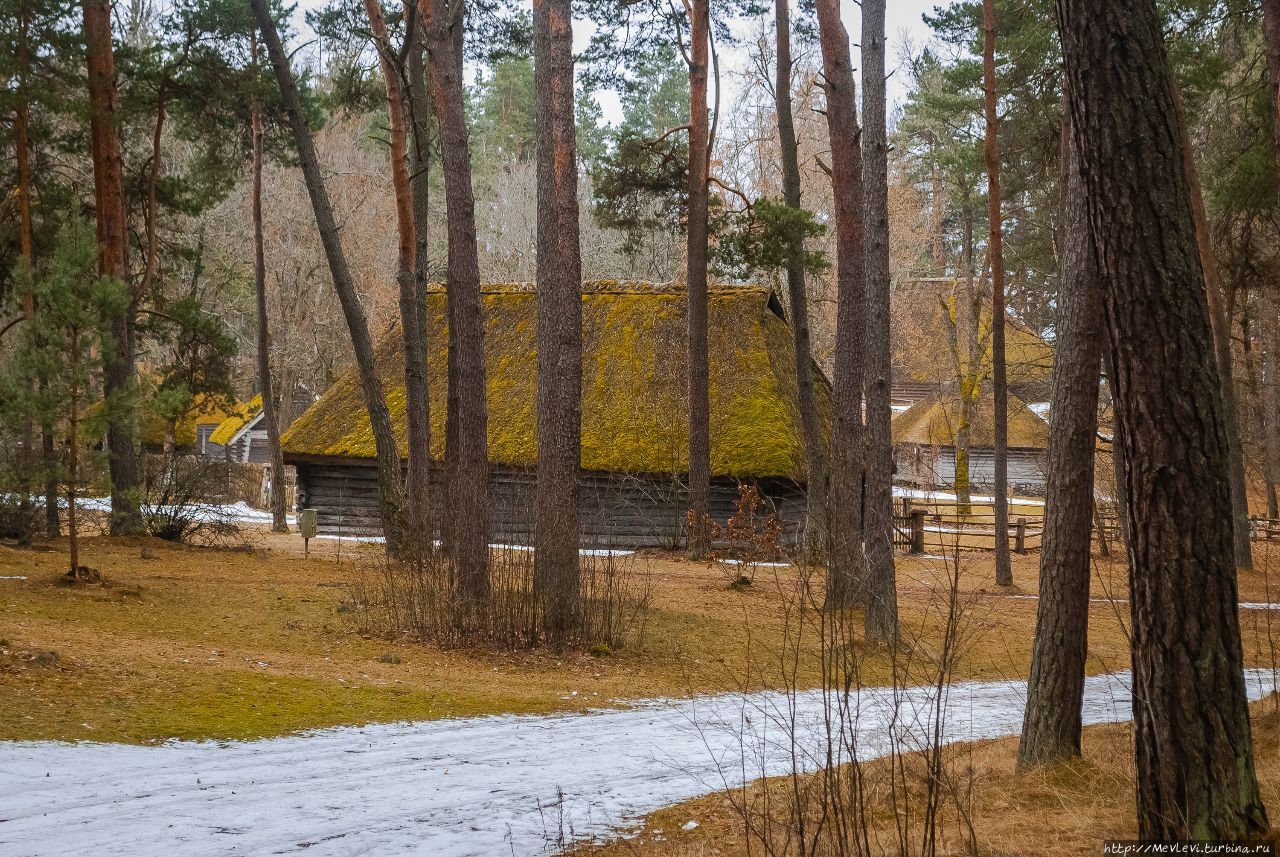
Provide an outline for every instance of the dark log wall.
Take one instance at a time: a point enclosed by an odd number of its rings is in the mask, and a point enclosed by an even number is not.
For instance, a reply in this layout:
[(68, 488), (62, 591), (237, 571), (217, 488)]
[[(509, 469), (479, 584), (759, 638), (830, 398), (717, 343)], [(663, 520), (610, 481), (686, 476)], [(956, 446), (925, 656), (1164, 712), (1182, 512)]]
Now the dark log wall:
[[(580, 475), (581, 528), (584, 547), (678, 547), (682, 542), (686, 502), (684, 490), (665, 477), (586, 472)], [(316, 508), (319, 534), (362, 536), (381, 534), (376, 475), (371, 466), (345, 463), (297, 462), (298, 508)], [(533, 470), (494, 466), (491, 473), (491, 540), (504, 543), (532, 544), (535, 483)], [(767, 479), (756, 482), (782, 523), (784, 542), (795, 542), (805, 509), (803, 489), (791, 480)], [(711, 480), (710, 516), (723, 526), (736, 509), (738, 489), (736, 480), (721, 478)], [(432, 470), (432, 509), (438, 509), (441, 501), (437, 469)]]

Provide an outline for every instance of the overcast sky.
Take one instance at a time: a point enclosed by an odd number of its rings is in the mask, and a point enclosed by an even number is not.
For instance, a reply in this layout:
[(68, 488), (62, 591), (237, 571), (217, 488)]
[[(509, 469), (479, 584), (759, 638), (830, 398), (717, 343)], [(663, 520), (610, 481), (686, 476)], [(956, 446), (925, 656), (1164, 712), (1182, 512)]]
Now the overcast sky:
[[(911, 42), (917, 49), (929, 40), (930, 32), (921, 17), (948, 0), (888, 0), (886, 21), (887, 43), (887, 65), (891, 71), (896, 67), (903, 42)], [(726, 105), (732, 105), (736, 93), (733, 72), (740, 69), (744, 59), (740, 51), (731, 50), (722, 51), (722, 96)], [(842, 0), (844, 19), (853, 43), (855, 69), (859, 64), (857, 41), (861, 25), (861, 7), (853, 0)], [(620, 117), (619, 103), (616, 93), (608, 90), (594, 93), (607, 122), (616, 122)], [(900, 103), (905, 96), (905, 74), (891, 72), (888, 83), (888, 93), (891, 106)], [(327, 0), (301, 0), (296, 17), (296, 26), (304, 38), (311, 38), (311, 33), (303, 17), (305, 11), (323, 5)], [(575, 26), (575, 47), (582, 48), (590, 34), (590, 23), (578, 22)], [(532, 0), (528, 0), (527, 6), (532, 9)]]

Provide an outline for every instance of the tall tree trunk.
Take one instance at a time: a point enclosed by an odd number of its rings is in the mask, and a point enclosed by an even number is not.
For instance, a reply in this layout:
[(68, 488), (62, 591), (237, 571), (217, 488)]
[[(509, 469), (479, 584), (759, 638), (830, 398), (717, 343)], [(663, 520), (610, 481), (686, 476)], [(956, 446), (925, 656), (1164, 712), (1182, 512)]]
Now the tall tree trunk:
[(932, 132), (928, 132), (928, 143), (930, 148), (929, 159), (931, 166), (930, 191), (931, 246), (932, 262), (935, 276), (942, 277), (946, 276), (945, 230), (946, 198), (946, 189), (936, 155), (936, 141)]
[(830, 542), (826, 605), (829, 610), (853, 607), (860, 599), (865, 581), (866, 561), (863, 544), (862, 488), (867, 441), (862, 418), (865, 323), (861, 314), (865, 301), (865, 258), (863, 228), (863, 176), (854, 79), (851, 66), (848, 33), (840, 18), (839, 0), (818, 0), (816, 6), (825, 81), (837, 252), (837, 323), (834, 362), (832, 452), (828, 526)]
[[(802, 260), (803, 246), (792, 247), (786, 273), (794, 356), (797, 375), (797, 396), (806, 455), (806, 510), (802, 549), (811, 560), (824, 556), (827, 543), (827, 440), (823, 431), (818, 410), (814, 377), (806, 279)], [(789, 0), (775, 0), (776, 62), (775, 99), (782, 171), (783, 198), (786, 205), (797, 210), (801, 208), (801, 182), (797, 141), (794, 124), (791, 89), (793, 68), (789, 11)]]
[[(116, 85), (111, 25), (111, 8), (108, 0), (83, 0), (83, 12), (90, 111), (91, 144), (94, 173), (96, 219), (100, 274), (128, 283), (127, 260), (127, 230), (123, 184), (123, 160), (118, 132), (119, 99)], [(115, 535), (137, 534), (143, 530), (140, 508), (140, 477), (132, 408), (112, 408), (108, 428), (109, 468), (112, 508), (109, 530)], [(108, 397), (126, 397), (132, 385), (134, 373), (134, 320), (137, 304), (133, 299), (111, 319), (111, 332), (115, 345), (104, 371), (104, 391)]]
[(868, 638), (889, 641), (896, 637), (898, 624), (893, 547), (890, 322), (890, 257), (889, 248), (885, 36), (886, 0), (862, 0), (863, 156), (865, 175), (866, 280), (867, 315), (865, 376), (868, 447), (865, 528), (867, 573), (865, 625)]
[[(1252, 569), (1253, 565), (1249, 527), (1247, 489), (1239, 422), (1230, 334), (1230, 322), (1226, 311), (1216, 259), (1204, 204), (1200, 179), (1188, 127), (1184, 119), (1180, 119), (1182, 153), (1191, 199), (1196, 238), (1205, 278), (1204, 286), (1213, 336), (1214, 354), (1222, 384), (1223, 412), (1228, 444), (1228, 474), (1230, 481), (1234, 555), (1237, 568)], [(1180, 91), (1175, 87), (1173, 91), (1175, 104), (1181, 118), (1183, 113)]]
[[(1113, 490), (1116, 501), (1117, 529), (1121, 542), (1128, 546), (1129, 516), (1128, 498), (1125, 486), (1127, 482), (1125, 456), (1125, 448), (1120, 438), (1121, 428), (1118, 417), (1113, 417), (1112, 436), (1112, 452)], [(1115, 410), (1116, 394), (1114, 356), (1109, 348), (1104, 347), (1102, 365), (1103, 375), (1113, 402), (1113, 414)]]
[(1261, 394), (1263, 409), (1262, 429), (1264, 436), (1264, 478), (1266, 485), (1267, 517), (1272, 520), (1280, 518), (1280, 509), (1277, 502), (1277, 490), (1280, 486), (1280, 298), (1271, 294), (1263, 299), (1270, 307), (1269, 318), (1262, 328), (1265, 339), (1263, 366), (1264, 376)]
[[(950, 311), (954, 314), (948, 331), (958, 339), (952, 346), (956, 366), (959, 392), (959, 418), (953, 434), (954, 448), (953, 480), (957, 503), (957, 515), (971, 515), (971, 497), (970, 444), (973, 402), (980, 393), (981, 368), (974, 363), (978, 356), (972, 342), (977, 323), (977, 317), (969, 318), (970, 330), (965, 333), (970, 341), (967, 359), (962, 360), (959, 343), (961, 319), (953, 303)], [(975, 296), (973, 213), (967, 193), (964, 200), (962, 256), (967, 285), (967, 296)], [(976, 306), (971, 299), (968, 306)]]
[[(424, 356), (420, 368), (415, 361), (406, 361), (406, 407), (408, 411), (409, 457), (407, 468), (407, 485), (410, 520), (419, 528), (425, 549), (432, 550), (437, 526), (431, 500), (430, 485), (431, 472), (430, 449), (431, 445), (429, 383), (426, 356), (429, 352), (429, 330), (426, 318), (426, 307), (430, 274), (429, 243), (430, 126), (431, 104), (424, 54), (424, 25), (414, 0), (405, 0), (406, 16), (415, 23), (407, 60), (410, 145), (412, 169), (410, 180), (415, 238), (415, 302), (422, 320), (419, 330), (420, 341), (411, 346)], [(411, 349), (406, 338), (406, 356)]]
[(1256, 781), (1244, 680), (1231, 521), (1221, 513), (1230, 506), (1226, 428), (1189, 190), (1181, 152), (1182, 138), (1157, 10), (1153, 0), (1057, 0), (1066, 85), (1104, 301), (1109, 340), (1116, 371), (1117, 411), (1126, 458), (1136, 745), (1138, 835), (1144, 839), (1242, 839), (1262, 835), (1269, 828)]
[(269, 55), (287, 113), (320, 237), (351, 340), (365, 406), (368, 412), (375, 446), (380, 511), (388, 552), (394, 556), (402, 555), (404, 542), (401, 512), (401, 465), (383, 387), (375, 365), (373, 342), (360, 298), (346, 260), (333, 210), (319, 165), (313, 140), (302, 110), (296, 85), (266, 0), (250, 0)]
[(67, 469), (68, 533), (70, 577), (73, 581), (80, 579), (79, 547), (76, 500), (77, 502), (78, 456), (79, 401), (80, 397), (79, 382), (81, 367), (80, 341), (78, 332), (73, 332), (70, 338), (71, 353), (70, 358), (71, 371), (69, 396)]
[(1094, 469), (1103, 321), (1100, 290), (1095, 269), (1079, 164), (1070, 141), (1070, 130), (1064, 127), (1064, 225), (1061, 231), (1063, 246), (1059, 267), (1062, 274), (1055, 355), (1051, 384), (1050, 430), (1046, 476), (1045, 522), (1040, 564), (1040, 593), (1024, 724), (1019, 747), (1018, 766), (1024, 768), (1080, 756), (1091, 564), (1090, 539), (1094, 491)]
[(167, 117), (167, 79), (162, 79), (158, 86), (155, 122), (152, 135), (152, 150), (148, 169), (144, 210), (145, 256), (142, 275), (138, 290), (140, 296), (149, 295), (152, 291), (159, 264), (158, 223), (158, 183), (162, 167), (163, 141), (164, 128)]
[(545, 634), (554, 639), (574, 630), (580, 622), (578, 477), (580, 465), (581, 406), (581, 258), (579, 236), (571, 0), (534, 0), (534, 62), (537, 109), (537, 273), (538, 311), (537, 416), (538, 440), (534, 583)]
[[(1264, 294), (1262, 305), (1271, 309), (1262, 327), (1265, 354), (1269, 354), (1271, 371), (1267, 373), (1268, 381), (1262, 389), (1264, 446), (1264, 473), (1267, 484), (1268, 517), (1274, 519), (1280, 516), (1276, 497), (1277, 485), (1280, 480), (1280, 381), (1275, 377), (1280, 364), (1276, 349), (1280, 344), (1280, 321), (1276, 321), (1276, 311), (1280, 309), (1280, 296), (1269, 298)], [(1276, 195), (1280, 202), (1280, 0), (1263, 0), (1264, 26), (1263, 30), (1272, 112), (1273, 144), (1273, 162), (1276, 172)]]
[(61, 533), (59, 508), (60, 494), (57, 476), (57, 450), (53, 424), (48, 422), (41, 425), (42, 457), (44, 468), (45, 525), (46, 538), (57, 539)]
[(425, 301), (420, 300), (417, 264), (417, 232), (408, 156), (408, 125), (401, 65), (392, 47), (379, 0), (365, 0), (364, 4), (378, 54), (386, 91), (390, 165), (396, 212), (398, 260), (397, 275), (404, 361), (408, 458), (408, 480), (405, 493), (406, 547), (416, 558), (429, 553), (433, 535), (429, 520), (429, 468), (430, 442), (427, 365)]
[(687, 240), (687, 290), (689, 434), (688, 502), (690, 511), (687, 543), (689, 556), (699, 559), (708, 549), (708, 531), (710, 479), (708, 300), (710, 123), (707, 98), (710, 32), (710, 0), (690, 0), (691, 36), (689, 63), (690, 105)]
[[(27, 81), (30, 69), (29, 24), (29, 12), (26, 1), (19, 4), (16, 98), (14, 128), (18, 185), (17, 190), (21, 257), (28, 270), (34, 270), (35, 261), (31, 204), (32, 180), (31, 171), (30, 108)], [(22, 468), (24, 475), (20, 500), (20, 543), (29, 543), (32, 506), (32, 490), (38, 462), (35, 446), (35, 423), (29, 412), (23, 420)], [(30, 322), (34, 315), (34, 296), (28, 291), (22, 295), (23, 316)], [(50, 463), (46, 461), (43, 466), (49, 467)]]
[[(251, 209), (253, 231), (255, 290), (257, 317), (257, 371), (262, 399), (262, 410), (270, 459), (272, 487), (271, 500), (272, 532), (283, 533), (288, 531), (286, 505), (283, 455), (280, 440), (280, 422), (273, 386), (271, 366), (271, 339), (267, 304), (266, 273), (262, 207), (263, 129), (260, 104), (255, 99), (251, 106), (252, 164)], [(251, 39), (251, 64), (255, 69), (258, 64), (258, 42), (255, 34)], [(292, 390), (286, 385), (283, 395), (286, 399), (291, 397)]]
[(419, 11), (424, 23), (444, 177), (448, 230), (447, 302), (449, 337), (449, 409), (446, 424), (446, 472), (450, 549), (455, 562), (458, 597), (470, 609), (488, 600), (489, 591), (487, 418), (483, 337), (484, 329), (469, 148), (461, 70), (462, 21), (449, 22), (450, 4), (444, 0), (420, 0)]
[(989, 235), (987, 253), (990, 264), (992, 286), (991, 329), (992, 361), (994, 468), (995, 579), (998, 585), (1012, 585), (1011, 560), (1008, 536), (1008, 421), (1005, 331), (1005, 277), (1002, 247), (1002, 220), (995, 61), (996, 18), (994, 0), (983, 0), (983, 68), (985, 120), (984, 155), (988, 177), (988, 209)]

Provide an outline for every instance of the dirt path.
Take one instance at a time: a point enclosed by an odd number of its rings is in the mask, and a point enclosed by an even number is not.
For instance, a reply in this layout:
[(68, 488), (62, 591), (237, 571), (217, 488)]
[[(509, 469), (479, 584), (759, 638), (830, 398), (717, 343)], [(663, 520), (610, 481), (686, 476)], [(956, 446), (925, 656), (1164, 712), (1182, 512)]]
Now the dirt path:
[[(0, 853), (18, 855), (253, 855), (275, 854), (348, 855), (410, 854), (455, 857), (544, 854), (555, 850), (557, 838), (577, 839), (621, 831), (650, 811), (736, 782), (789, 769), (784, 696), (771, 693), (648, 703), (628, 710), (545, 717), (499, 717), (335, 729), (294, 737), (242, 743), (176, 743), (155, 747), (104, 744), (0, 743)], [(947, 742), (1015, 735), (1022, 724), (1023, 682), (954, 684), (947, 699)], [(1087, 679), (1085, 723), (1113, 722), (1130, 717), (1128, 674), (1118, 673)], [(895, 704), (889, 691), (871, 689), (856, 700), (864, 740), (858, 755), (873, 758), (889, 748), (886, 724)], [(799, 696), (801, 745), (814, 748), (824, 700), (818, 691)], [(907, 722), (929, 708), (930, 691), (918, 688), (902, 693), (898, 705)], [(1252, 698), (1270, 689), (1271, 675), (1255, 671), (1248, 678)]]

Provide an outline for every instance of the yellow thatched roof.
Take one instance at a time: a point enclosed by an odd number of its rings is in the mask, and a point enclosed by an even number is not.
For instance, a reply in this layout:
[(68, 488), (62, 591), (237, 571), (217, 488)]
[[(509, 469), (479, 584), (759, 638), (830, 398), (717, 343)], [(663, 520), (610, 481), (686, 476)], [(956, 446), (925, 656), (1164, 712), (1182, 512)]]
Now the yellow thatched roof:
[[(176, 447), (186, 447), (195, 444), (197, 436), (196, 426), (219, 423), (226, 419), (231, 405), (223, 396), (199, 393), (194, 396), (186, 414), (175, 423), (174, 441)], [(163, 447), (167, 425), (166, 417), (153, 409), (151, 401), (147, 399), (140, 411), (138, 429), (138, 441), (148, 447)], [(84, 412), (85, 419), (105, 418), (103, 401), (97, 401)]]
[[(583, 285), (583, 340), (582, 466), (587, 470), (677, 474), (687, 469), (687, 424), (685, 295), (682, 288), (638, 283), (601, 282)], [(710, 300), (710, 370), (712, 469), (716, 475), (803, 477), (805, 460), (797, 410), (791, 333), (770, 290), (757, 287), (713, 287)], [(532, 287), (507, 285), (484, 287), (489, 454), (492, 462), (527, 467), (536, 461), (535, 401), (537, 305)], [(285, 455), (372, 458), (374, 445), (356, 374), (350, 371), (296, 421), (282, 439)], [(444, 295), (436, 288), (428, 297), (430, 396), (433, 458), (443, 454), (446, 401), (447, 334)], [(394, 330), (380, 344), (377, 361), (401, 447), (405, 451), (405, 398), (400, 335)], [(821, 412), (829, 420), (830, 388), (815, 365)]]
[[(954, 383), (956, 368), (950, 345), (952, 325), (944, 308), (954, 284), (950, 279), (937, 278), (906, 282), (900, 288), (895, 300), (892, 336), (894, 382), (945, 384)], [(1047, 387), (1052, 369), (1053, 347), (1027, 326), (1013, 317), (1006, 315), (1005, 326), (1007, 377), (1010, 386)], [(985, 378), (989, 378), (991, 371), (991, 308), (988, 302), (982, 307), (977, 334), (979, 344), (978, 371)], [(967, 330), (960, 330), (961, 352), (966, 353)], [(956, 315), (963, 316), (962, 310), (956, 309)], [(962, 316), (957, 323), (965, 325)]]
[[(955, 432), (960, 423), (960, 396), (953, 392), (921, 400), (897, 416), (892, 423), (893, 442), (931, 446), (953, 446)], [(1048, 423), (1015, 396), (1011, 394), (1008, 399), (1008, 447), (1024, 449), (1046, 449), (1048, 442)], [(983, 394), (973, 406), (971, 415), (970, 442), (972, 447), (993, 447), (994, 405), (989, 390), (984, 390)]]
[(219, 425), (234, 413), (238, 404), (222, 395), (199, 393), (194, 397), (191, 411), (194, 426), (209, 425)]
[(209, 442), (220, 445), (225, 445), (231, 442), (244, 425), (256, 417), (262, 407), (262, 396), (259, 394), (247, 402), (236, 405), (228, 416), (219, 423), (217, 428), (210, 436)]

